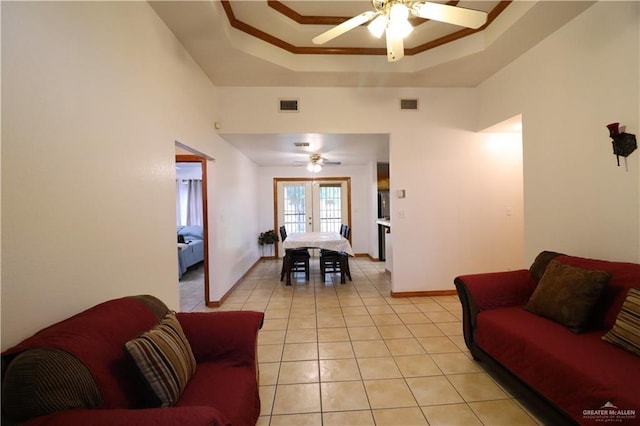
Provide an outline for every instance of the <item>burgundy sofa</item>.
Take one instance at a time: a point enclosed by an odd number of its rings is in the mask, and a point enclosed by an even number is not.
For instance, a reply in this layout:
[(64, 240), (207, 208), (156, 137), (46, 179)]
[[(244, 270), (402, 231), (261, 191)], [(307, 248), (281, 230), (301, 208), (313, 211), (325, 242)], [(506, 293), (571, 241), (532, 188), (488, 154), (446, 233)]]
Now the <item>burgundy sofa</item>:
[(121, 426), (142, 425), (255, 425), (260, 412), (256, 350), (257, 335), (263, 320), (263, 313), (246, 311), (238, 312), (176, 313), (177, 318), (195, 358), (196, 368), (176, 402), (172, 407), (160, 408), (157, 398), (125, 349), (125, 343), (154, 327), (169, 311), (164, 303), (152, 296), (131, 296), (104, 302), (61, 322), (44, 329), (2, 354), (3, 367), (2, 394), (3, 424)]
[[(459, 276), (454, 280), (463, 308), (463, 331), (466, 344), (472, 355), (508, 385), (516, 396), (523, 397), (548, 424), (600, 424), (607, 422), (640, 425), (640, 356), (601, 340), (602, 336), (612, 328), (629, 289), (640, 286), (640, 264), (595, 260), (542, 251), (529, 270), (522, 270)], [(533, 293), (551, 260), (583, 269), (605, 271), (612, 274), (593, 311), (589, 327), (584, 332), (576, 333), (556, 322), (528, 311), (523, 308)]]

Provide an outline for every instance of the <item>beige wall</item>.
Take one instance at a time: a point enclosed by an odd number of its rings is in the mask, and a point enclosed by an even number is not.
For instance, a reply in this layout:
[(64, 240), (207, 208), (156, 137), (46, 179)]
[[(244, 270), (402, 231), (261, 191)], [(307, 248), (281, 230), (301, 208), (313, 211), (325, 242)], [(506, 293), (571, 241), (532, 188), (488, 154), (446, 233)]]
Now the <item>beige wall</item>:
[[(393, 292), (399, 292), (453, 289), (453, 278), (460, 273), (519, 268), (523, 265), (522, 165), (519, 138), (512, 136), (476, 132), (477, 94), (476, 89), (428, 89), (300, 88), (219, 88), (219, 98), (226, 107), (219, 117), (227, 133), (381, 133), (390, 135), (391, 194), (398, 189), (406, 189), (406, 199), (392, 198), (391, 215), (393, 239)], [(375, 212), (372, 199), (362, 198), (369, 206), (369, 219), (354, 226), (370, 230), (357, 234), (366, 241), (354, 241), (375, 256)], [(275, 109), (277, 98), (292, 97), (300, 100), (301, 110), (298, 114), (279, 114)], [(421, 110), (415, 112), (399, 111), (397, 100), (402, 97), (419, 97)], [(375, 195), (373, 174), (368, 170), (361, 170), (364, 191), (369, 184), (370, 198)], [(261, 222), (270, 224), (272, 207), (268, 199), (261, 204)], [(511, 208), (511, 216), (506, 215), (506, 208)], [(495, 149), (497, 144), (503, 144), (503, 149)]]
[(529, 262), (541, 250), (555, 250), (583, 256), (640, 262), (640, 152), (636, 151), (628, 159), (628, 172), (624, 166), (617, 167), (606, 124), (619, 121), (631, 133), (638, 134), (640, 126), (640, 24), (640, 4), (636, 2), (599, 2), (484, 83), (480, 87), (480, 121), (482, 126), (521, 113), (523, 118), (525, 221), (525, 257)]
[[(213, 286), (211, 298), (217, 301), (259, 256), (255, 238), (266, 216), (259, 211), (258, 167), (216, 135), (212, 122), (223, 121), (227, 133), (344, 132), (389, 133), (392, 189), (406, 189), (407, 199), (393, 199), (394, 265), (393, 288), (395, 292), (451, 289), (456, 274), (526, 267), (540, 249), (554, 249), (582, 255), (638, 261), (640, 257), (640, 154), (629, 156), (629, 171), (616, 167), (605, 125), (618, 120), (637, 135), (639, 126), (638, 2), (600, 2), (476, 89), (214, 88), (146, 3), (12, 3), (2, 2), (2, 345), (3, 349), (44, 326), (110, 297), (151, 292), (177, 308), (176, 263), (174, 241), (174, 141), (179, 141), (211, 157), (209, 172), (211, 209)], [(524, 192), (519, 137), (476, 132), (521, 112), (523, 119)], [(303, 107), (300, 114), (276, 114), (275, 103), (279, 97), (299, 97)], [(397, 106), (399, 97), (420, 97), (420, 112), (399, 112)]]
[(175, 140), (215, 158), (209, 165), (210, 199), (221, 198), (225, 203), (214, 203), (209, 211), (212, 230), (212, 266), (224, 265), (213, 272), (212, 300), (227, 291), (258, 257), (257, 245), (253, 244), (257, 230), (255, 164), (219, 138), (212, 126), (215, 119), (215, 89), (146, 2), (2, 2), (2, 307), (2, 345), (4, 349), (41, 328), (106, 299), (141, 293), (156, 295), (174, 309), (178, 309), (177, 263), (175, 243)]

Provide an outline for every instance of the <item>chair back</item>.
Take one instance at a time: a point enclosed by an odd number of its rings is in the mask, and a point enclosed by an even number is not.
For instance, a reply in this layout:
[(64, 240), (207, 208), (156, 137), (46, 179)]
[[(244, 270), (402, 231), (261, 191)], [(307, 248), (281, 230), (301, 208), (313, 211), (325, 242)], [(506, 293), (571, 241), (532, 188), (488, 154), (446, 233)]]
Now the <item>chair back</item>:
[(342, 234), (345, 239), (349, 239), (350, 237), (351, 228), (349, 226), (345, 225), (345, 228), (343, 233)]

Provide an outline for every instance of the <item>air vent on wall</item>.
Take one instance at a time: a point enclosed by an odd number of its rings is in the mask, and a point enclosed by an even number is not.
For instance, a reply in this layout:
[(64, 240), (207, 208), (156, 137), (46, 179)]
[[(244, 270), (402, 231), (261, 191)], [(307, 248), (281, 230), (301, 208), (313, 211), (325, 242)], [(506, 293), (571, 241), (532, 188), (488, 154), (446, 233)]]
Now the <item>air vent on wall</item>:
[(279, 102), (279, 111), (282, 112), (297, 112), (299, 111), (299, 107), (298, 100), (296, 99), (280, 99)]
[(418, 110), (418, 99), (400, 99), (400, 109), (403, 110)]

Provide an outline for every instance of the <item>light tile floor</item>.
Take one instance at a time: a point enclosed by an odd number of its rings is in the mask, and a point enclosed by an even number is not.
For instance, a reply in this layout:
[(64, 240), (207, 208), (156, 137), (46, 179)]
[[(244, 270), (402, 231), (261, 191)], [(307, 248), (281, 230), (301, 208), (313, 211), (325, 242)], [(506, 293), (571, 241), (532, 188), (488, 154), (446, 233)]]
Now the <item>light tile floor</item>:
[(462, 335), (460, 302), (456, 296), (397, 298), (390, 298), (390, 278), (384, 271), (384, 264), (365, 258), (352, 258), (350, 262), (353, 280), (341, 285), (336, 275), (334, 281), (322, 282), (317, 259), (312, 259), (310, 282), (305, 282), (303, 274), (295, 275), (289, 288), (279, 281), (281, 260), (262, 261), (251, 270), (219, 309), (206, 308), (202, 300), (202, 284), (194, 277), (198, 270), (189, 272), (180, 283), (182, 311), (224, 310), (256, 310), (265, 312), (265, 320), (258, 339), (258, 358), (260, 370), (260, 391), (262, 410), (258, 425), (532, 425), (543, 424), (469, 356)]

